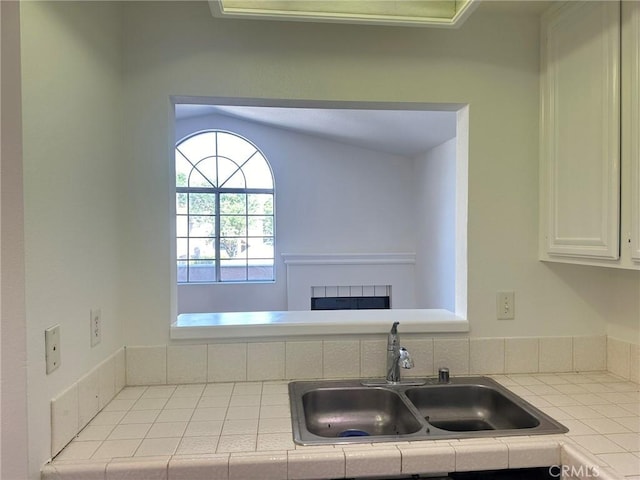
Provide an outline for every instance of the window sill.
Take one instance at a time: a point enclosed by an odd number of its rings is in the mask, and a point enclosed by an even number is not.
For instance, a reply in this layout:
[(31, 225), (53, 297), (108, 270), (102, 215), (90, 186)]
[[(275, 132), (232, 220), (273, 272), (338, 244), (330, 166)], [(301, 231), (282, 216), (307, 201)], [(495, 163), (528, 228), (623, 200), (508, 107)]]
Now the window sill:
[(401, 324), (403, 333), (460, 333), (469, 331), (468, 321), (446, 310), (426, 309), (394, 309), (390, 310), (348, 310), (252, 312), (198, 313), (180, 314), (170, 328), (170, 339), (241, 339), (261, 337), (279, 337), (307, 335), (383, 334), (387, 332), (391, 323), (397, 320)]

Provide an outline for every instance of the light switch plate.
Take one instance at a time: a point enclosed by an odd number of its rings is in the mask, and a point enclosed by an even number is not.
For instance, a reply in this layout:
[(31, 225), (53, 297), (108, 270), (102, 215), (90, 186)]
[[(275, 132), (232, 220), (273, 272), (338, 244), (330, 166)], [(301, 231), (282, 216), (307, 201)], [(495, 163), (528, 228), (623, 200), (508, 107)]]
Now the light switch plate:
[(45, 347), (46, 369), (46, 374), (49, 374), (58, 368), (61, 362), (60, 335), (60, 325), (55, 325), (45, 330)]
[(498, 292), (496, 297), (497, 319), (502, 320), (511, 320), (515, 318), (515, 292), (511, 291), (505, 291), (503, 292)]

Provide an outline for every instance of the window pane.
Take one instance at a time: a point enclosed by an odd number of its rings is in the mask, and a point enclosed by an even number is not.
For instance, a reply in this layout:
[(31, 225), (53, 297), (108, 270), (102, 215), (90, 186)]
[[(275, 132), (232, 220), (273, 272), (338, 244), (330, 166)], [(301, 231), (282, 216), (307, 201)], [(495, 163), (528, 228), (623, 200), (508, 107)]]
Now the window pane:
[(177, 281), (180, 283), (184, 283), (188, 281), (187, 276), (187, 262), (185, 261), (178, 261), (177, 264)]
[(229, 133), (221, 132), (218, 135), (218, 155), (234, 159), (241, 164), (245, 162), (257, 149), (249, 142), (243, 138)]
[(206, 214), (211, 215), (215, 214), (215, 194), (201, 193), (189, 193), (189, 210), (191, 214)]
[(220, 212), (222, 215), (229, 214), (240, 214), (244, 215), (246, 212), (246, 204), (247, 194), (220, 194)]
[(273, 214), (273, 194), (248, 194), (248, 214)]
[[(201, 182), (203, 178), (205, 183), (205, 184), (197, 186), (213, 187), (216, 186), (216, 181), (217, 177), (216, 170), (216, 162), (215, 158), (207, 158), (195, 164), (195, 166), (191, 176)], [(190, 181), (190, 186), (195, 186), (191, 180)], [(199, 176), (194, 174), (199, 173)]]
[(177, 193), (176, 196), (176, 213), (180, 214), (181, 213), (186, 214), (187, 212), (187, 194), (185, 193)]
[(194, 169), (193, 168), (188, 178), (188, 187), (202, 187), (211, 188), (212, 186), (211, 182), (208, 181), (201, 173)]
[(248, 280), (259, 281), (267, 281), (274, 280), (274, 274), (273, 263), (265, 262), (261, 264), (257, 263), (250, 263), (248, 270)]
[(243, 167), (243, 171), (246, 177), (247, 188), (266, 188), (270, 189), (273, 188), (273, 176), (267, 162), (259, 152), (249, 160)]
[(246, 236), (246, 216), (220, 216), (220, 235), (228, 237), (232, 236), (236, 237), (241, 236), (243, 237)]
[[(218, 157), (218, 173), (219, 187), (227, 187), (227, 182), (231, 176), (233, 176), (237, 172), (239, 168), (238, 164), (231, 160), (226, 158)], [(235, 188), (244, 188), (245, 186), (243, 181), (242, 185), (235, 185)]]
[(213, 238), (202, 238), (192, 237), (189, 242), (190, 252), (190, 260), (198, 260), (202, 259), (207, 260), (211, 260), (216, 258), (215, 251), (215, 244)]
[(220, 254), (222, 258), (235, 259), (242, 258), (246, 258), (247, 243), (244, 238), (231, 237), (233, 238), (225, 237), (220, 237)]
[(250, 237), (248, 240), (247, 257), (250, 259), (268, 259), (272, 261), (274, 256), (273, 241), (273, 237), (262, 237), (258, 238)]
[(216, 266), (215, 261), (204, 261), (200, 260), (190, 262), (189, 271), (189, 282), (214, 282), (216, 274), (215, 270)]
[(177, 150), (175, 156), (176, 182), (176, 186), (180, 186), (182, 187), (187, 186), (187, 180), (192, 168), (192, 164), (187, 161)]
[(186, 259), (188, 256), (188, 239), (184, 238), (178, 238), (176, 244), (176, 248), (177, 258), (180, 259)]
[(238, 170), (237, 172), (233, 174), (230, 178), (227, 179), (221, 187), (226, 188), (245, 188), (246, 184), (245, 177), (242, 170)]
[(273, 216), (249, 216), (248, 219), (248, 236), (273, 236)]
[(193, 136), (183, 141), (177, 145), (176, 149), (180, 152), (190, 161), (195, 164), (202, 159), (209, 156), (215, 156), (216, 153), (215, 132), (205, 132)]
[(188, 235), (188, 217), (185, 215), (177, 215), (176, 220), (176, 233), (178, 237), (187, 237)]
[(215, 237), (215, 217), (211, 216), (193, 216), (189, 216), (189, 226), (190, 224), (189, 236), (194, 237)]
[(245, 260), (221, 260), (221, 264), (220, 273), (222, 281), (247, 281), (247, 268)]

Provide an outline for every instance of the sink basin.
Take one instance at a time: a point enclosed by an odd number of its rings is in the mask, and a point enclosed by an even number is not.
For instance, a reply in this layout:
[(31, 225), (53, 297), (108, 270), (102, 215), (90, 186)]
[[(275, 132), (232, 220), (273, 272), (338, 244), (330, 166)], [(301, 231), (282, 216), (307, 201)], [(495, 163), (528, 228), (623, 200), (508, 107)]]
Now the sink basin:
[(517, 404), (496, 389), (483, 385), (444, 385), (407, 389), (406, 395), (425, 420), (433, 426), (443, 430), (460, 432), (469, 431), (519, 429), (530, 429), (540, 425), (540, 421), (523, 407)]
[(414, 381), (403, 384), (382, 384), (372, 380), (327, 381), (298, 381), (289, 383), (289, 389), (294, 442), (306, 445), (364, 443), (392, 441), (504, 436), (509, 435), (535, 435), (565, 433), (568, 429), (490, 378), (484, 377), (453, 377), (449, 383), (443, 384), (432, 378), (418, 382)]
[(380, 388), (334, 388), (324, 389), (320, 388), (304, 394), (302, 398), (302, 403), (305, 415), (306, 426), (309, 432), (322, 437), (339, 437), (343, 438), (357, 436), (403, 435), (416, 432), (423, 427), (396, 391)]

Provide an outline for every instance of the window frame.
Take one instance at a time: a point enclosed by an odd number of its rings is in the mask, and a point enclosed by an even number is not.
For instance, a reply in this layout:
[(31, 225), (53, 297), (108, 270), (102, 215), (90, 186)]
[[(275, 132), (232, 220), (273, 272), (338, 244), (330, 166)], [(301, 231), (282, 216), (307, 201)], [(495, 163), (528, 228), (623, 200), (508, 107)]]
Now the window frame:
[[(210, 128), (191, 133), (178, 140), (174, 146), (174, 199), (176, 207), (174, 218), (176, 247), (175, 264), (177, 269), (176, 285), (203, 285), (276, 283), (276, 224), (275, 179), (271, 165), (266, 156), (258, 146), (243, 135), (229, 130)], [(270, 174), (272, 188), (240, 187), (219, 187), (217, 178), (215, 184), (205, 175), (196, 166), (205, 159), (215, 158), (217, 173), (219, 160), (223, 158), (237, 164), (237, 169), (224, 180), (223, 185), (238, 172), (244, 175), (243, 168), (257, 153), (261, 156)], [(243, 238), (248, 241), (253, 238), (270, 238), (273, 248), (271, 257), (263, 257), (252, 259), (248, 256), (236, 260), (244, 260), (245, 280), (223, 279), (223, 260), (233, 260), (233, 258), (222, 258), (222, 240), (227, 238)], [(225, 155), (218, 155), (217, 147), (214, 155), (205, 155), (196, 159), (191, 159), (178, 149), (181, 144), (196, 136), (211, 133), (216, 134), (216, 145), (218, 133), (236, 137), (252, 147), (254, 151), (250, 156), (240, 161)], [(214, 245), (214, 259), (204, 259), (214, 261), (214, 279), (196, 281), (190, 280), (190, 271), (194, 260), (190, 255), (189, 242), (191, 238), (212, 238)], [(214, 218), (214, 228), (213, 235), (209, 237), (192, 237), (188, 225), (186, 236), (179, 236), (178, 219), (184, 217), (188, 220), (193, 216), (210, 216)], [(245, 196), (245, 213), (231, 214), (223, 214), (220, 207), (221, 203), (220, 197), (225, 194), (239, 194)], [(205, 194), (214, 196), (214, 213), (190, 213), (189, 194)], [(222, 235), (221, 218), (226, 216), (237, 216), (245, 218), (246, 223), (244, 235), (236, 236)], [(261, 236), (249, 235), (249, 218), (256, 217), (271, 217), (272, 234)], [(271, 213), (250, 214), (249, 195), (271, 195)], [(271, 261), (272, 274), (270, 279), (251, 279), (249, 273), (251, 260)], [(180, 154), (191, 166), (186, 186), (178, 186), (178, 174), (176, 158)], [(197, 171), (211, 186), (189, 186), (189, 177), (193, 171)], [(180, 240), (187, 240), (187, 258), (179, 258), (178, 244)], [(186, 213), (180, 212), (177, 206), (180, 194), (186, 195)], [(181, 267), (186, 269), (186, 280), (181, 282), (179, 272)]]

